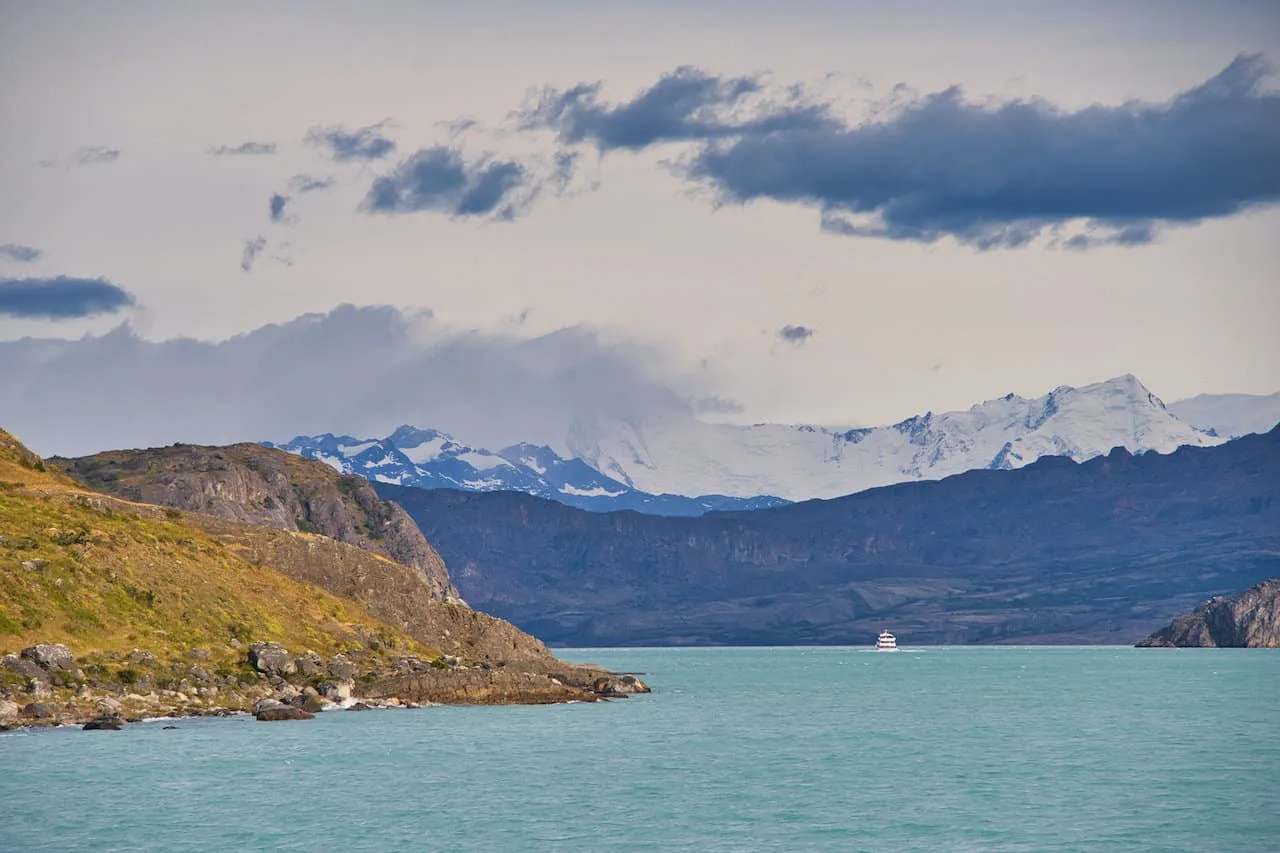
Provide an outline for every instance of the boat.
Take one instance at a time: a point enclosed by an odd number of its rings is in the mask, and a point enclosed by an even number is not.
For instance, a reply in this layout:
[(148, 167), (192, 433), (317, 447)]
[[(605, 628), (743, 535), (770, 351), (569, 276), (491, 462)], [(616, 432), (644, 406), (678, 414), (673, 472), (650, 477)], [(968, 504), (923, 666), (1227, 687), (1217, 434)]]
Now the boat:
[(879, 635), (875, 650), (883, 652), (886, 651), (898, 651), (895, 636), (886, 630), (882, 631)]

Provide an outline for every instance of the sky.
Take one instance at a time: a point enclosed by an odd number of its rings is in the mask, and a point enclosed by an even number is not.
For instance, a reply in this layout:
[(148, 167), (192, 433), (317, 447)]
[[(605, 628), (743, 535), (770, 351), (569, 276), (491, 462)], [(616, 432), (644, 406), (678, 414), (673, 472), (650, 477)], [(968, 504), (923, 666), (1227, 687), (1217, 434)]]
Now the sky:
[[(1280, 389), (1280, 75), (1280, 6), (1269, 2), (926, 2), (372, 3), (0, 2), (0, 422), (46, 452), (81, 452), (122, 443), (289, 438), (294, 433), (358, 430), (382, 435), (404, 421), (502, 441), (557, 441), (574, 416), (655, 417), (675, 412), (731, 421), (869, 425), (1133, 373), (1167, 401), (1204, 393), (1270, 393)], [(167, 403), (174, 389), (209, 389), (209, 407)]]

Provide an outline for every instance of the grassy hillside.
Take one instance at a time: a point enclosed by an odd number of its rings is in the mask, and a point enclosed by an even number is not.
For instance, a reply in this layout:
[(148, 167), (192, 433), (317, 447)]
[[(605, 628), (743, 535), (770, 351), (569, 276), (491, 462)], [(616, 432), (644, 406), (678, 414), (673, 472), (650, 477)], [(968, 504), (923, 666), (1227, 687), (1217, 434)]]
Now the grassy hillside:
[(63, 642), (77, 653), (125, 651), (138, 647), (175, 660), (192, 647), (226, 648), (256, 640), (275, 640), (295, 649), (309, 648), (327, 656), (376, 635), (387, 645), (419, 653), (435, 653), (407, 635), (367, 615), (358, 605), (249, 561), (183, 519), (181, 512), (138, 505), (88, 492), (50, 468), (7, 433), (0, 431), (0, 652), (14, 652), (35, 642)]
[(48, 461), (88, 489), (147, 504), (157, 504), (261, 527), (321, 535), (385, 557), (415, 569), (431, 587), (431, 597), (439, 601), (457, 598), (443, 562), (405, 512), (396, 504), (381, 499), (365, 478), (342, 475), (325, 464), (254, 444), (238, 444), (224, 447), (176, 444), (165, 447), (107, 452), (76, 459), (52, 458)]

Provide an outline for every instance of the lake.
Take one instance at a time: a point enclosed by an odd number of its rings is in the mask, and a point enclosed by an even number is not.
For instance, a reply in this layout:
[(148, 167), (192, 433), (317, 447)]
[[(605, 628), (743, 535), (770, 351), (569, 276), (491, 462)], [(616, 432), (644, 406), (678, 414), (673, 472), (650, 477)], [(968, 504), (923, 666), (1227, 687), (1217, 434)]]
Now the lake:
[(591, 850), (612, 846), (640, 850), (1035, 851), (1280, 851), (1280, 650), (1141, 650), (1124, 647), (945, 647), (881, 654), (851, 647), (768, 648), (559, 650), (562, 657), (642, 673), (654, 694), (605, 703), (534, 707), (448, 707), (320, 714), (315, 721), (265, 724), (246, 717), (140, 723), (115, 733), (73, 730), (0, 733), (0, 850)]

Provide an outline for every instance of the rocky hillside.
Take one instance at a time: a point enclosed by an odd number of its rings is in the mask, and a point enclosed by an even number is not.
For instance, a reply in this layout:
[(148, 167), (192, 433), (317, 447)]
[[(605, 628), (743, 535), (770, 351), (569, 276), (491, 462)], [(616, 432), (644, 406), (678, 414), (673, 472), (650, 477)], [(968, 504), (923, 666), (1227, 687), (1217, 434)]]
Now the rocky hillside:
[(1208, 448), (1184, 447), (1169, 455), (1129, 453), (1119, 449), (1081, 464), (1053, 456), (1014, 471), (973, 471), (936, 482), (895, 485), (828, 501), (696, 518), (663, 518), (630, 513), (593, 514), (518, 494), (406, 489), (378, 484), (379, 494), (401, 502), (452, 566), (453, 578), (468, 600), (554, 643), (577, 645), (869, 643), (886, 624), (906, 644), (986, 642), (1133, 642), (1211, 595), (1230, 593), (1280, 573), (1280, 433), (1279, 429)]
[(0, 430), (0, 727), (84, 720), (107, 708), (120, 718), (241, 711), (259, 700), (333, 702), (363, 696), (377, 700), (498, 703), (564, 701), (625, 692), (626, 685), (597, 670), (570, 666), (555, 659), (540, 642), (508, 624), (454, 601), (442, 601), (419, 569), (326, 537), (140, 503), (86, 491)]
[(1213, 598), (1196, 607), (1193, 612), (1175, 618), (1170, 625), (1157, 631), (1138, 643), (1138, 647), (1224, 647), (1273, 648), (1280, 647), (1280, 577), (1263, 582), (1235, 596)]
[(177, 444), (170, 447), (110, 452), (74, 459), (53, 458), (49, 460), (85, 487), (133, 501), (167, 506), (259, 526), (317, 534), (379, 554), (419, 571), (438, 601), (457, 597), (443, 562), (399, 505), (380, 499), (365, 478), (340, 475), (330, 467), (251, 443), (219, 447)]

